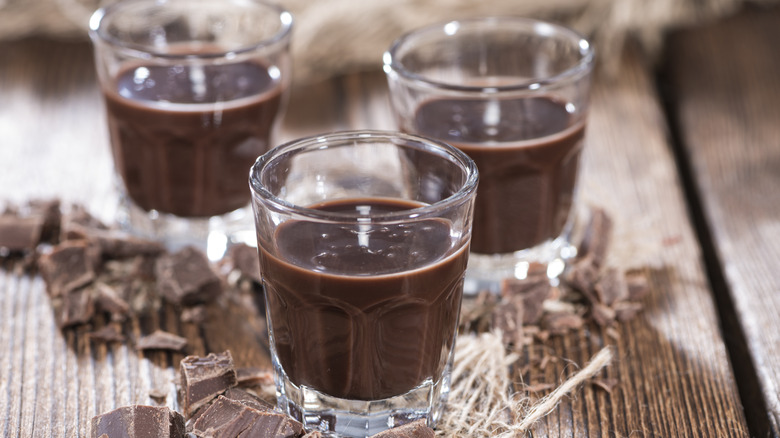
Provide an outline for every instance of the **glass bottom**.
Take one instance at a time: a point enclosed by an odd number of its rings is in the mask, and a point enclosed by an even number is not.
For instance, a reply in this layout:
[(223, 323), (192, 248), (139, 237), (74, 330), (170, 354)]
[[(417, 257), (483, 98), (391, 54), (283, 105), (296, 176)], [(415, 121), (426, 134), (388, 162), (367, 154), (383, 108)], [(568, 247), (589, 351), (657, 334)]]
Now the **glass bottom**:
[(365, 438), (391, 428), (403, 425), (424, 418), (430, 427), (434, 427), (440, 417), (450, 389), (452, 354), (439, 381), (427, 380), (407, 393), (386, 399), (366, 401), (344, 399), (333, 397), (306, 386), (298, 386), (290, 381), (274, 357), (275, 376), (277, 392), (277, 404), (279, 409), (302, 423), (307, 431), (319, 431), (324, 437), (356, 437)]
[(177, 251), (186, 246), (193, 246), (204, 251), (210, 260), (215, 261), (223, 257), (230, 246), (240, 243), (245, 243), (251, 246), (256, 246), (256, 240), (253, 215), (250, 204), (222, 215), (205, 218), (186, 218), (159, 212), (155, 210), (147, 211), (137, 206), (125, 195), (121, 195), (117, 211), (117, 222), (121, 228), (130, 233), (139, 237), (161, 242), (171, 251)]

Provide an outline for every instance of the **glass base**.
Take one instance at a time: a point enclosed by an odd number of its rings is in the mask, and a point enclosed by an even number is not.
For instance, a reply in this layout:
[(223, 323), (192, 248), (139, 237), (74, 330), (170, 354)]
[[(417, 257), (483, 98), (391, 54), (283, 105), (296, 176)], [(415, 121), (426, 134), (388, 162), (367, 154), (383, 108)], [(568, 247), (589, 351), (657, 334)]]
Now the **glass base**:
[(185, 218), (152, 210), (146, 211), (137, 206), (126, 196), (121, 196), (117, 212), (117, 221), (120, 227), (130, 233), (139, 237), (161, 242), (171, 251), (176, 251), (186, 246), (194, 246), (204, 251), (210, 260), (215, 261), (221, 259), (232, 244), (244, 243), (256, 247), (256, 239), (253, 216), (250, 204), (238, 209), (222, 215), (205, 218)]
[(500, 293), (502, 281), (507, 278), (525, 279), (528, 275), (533, 263), (545, 266), (547, 275), (552, 285), (557, 286), (559, 282), (558, 278), (565, 270), (567, 262), (577, 256), (577, 248), (569, 242), (568, 236), (563, 236), (556, 239), (547, 241), (535, 247), (524, 250), (506, 254), (483, 254), (471, 253), (464, 283), (464, 295), (472, 296), (486, 290), (495, 293)]

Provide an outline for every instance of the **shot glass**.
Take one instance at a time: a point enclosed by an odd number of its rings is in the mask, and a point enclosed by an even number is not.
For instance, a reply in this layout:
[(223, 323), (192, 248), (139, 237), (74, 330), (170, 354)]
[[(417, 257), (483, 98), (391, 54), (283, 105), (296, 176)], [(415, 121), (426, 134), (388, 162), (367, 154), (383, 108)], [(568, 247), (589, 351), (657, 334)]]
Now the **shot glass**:
[(139, 235), (160, 240), (174, 247), (192, 244), (207, 248), (211, 257), (222, 255), (229, 240), (243, 240), (254, 235), (246, 175), (256, 158), (270, 148), (272, 131), (283, 110), (290, 77), (289, 43), (292, 24), (292, 14), (278, 6), (256, 0), (123, 0), (95, 12), (90, 21), (90, 34), (94, 47), (97, 74), (105, 102), (110, 139), (120, 190), (119, 224)]
[(416, 30), (398, 38), (384, 55), (384, 67), (389, 85), (391, 105), (400, 130), (445, 141), (467, 153), (477, 164), (482, 177), (475, 209), (472, 250), (466, 285), (467, 294), (485, 289), (498, 290), (502, 278), (525, 278), (535, 262), (543, 265), (553, 283), (565, 267), (566, 260), (577, 254), (569, 236), (574, 225), (578, 172), (584, 139), (594, 52), (588, 41), (576, 32), (552, 23), (517, 17), (494, 17), (447, 22)]
[(471, 232), (472, 210), (479, 175), (473, 161), (457, 149), (440, 142), (406, 134), (371, 131), (351, 131), (292, 141), (259, 157), (250, 174), (259, 255), (279, 408), (302, 422), (308, 430), (319, 430), (327, 436), (365, 437), (424, 417), (431, 426), (437, 421), (447, 394)]

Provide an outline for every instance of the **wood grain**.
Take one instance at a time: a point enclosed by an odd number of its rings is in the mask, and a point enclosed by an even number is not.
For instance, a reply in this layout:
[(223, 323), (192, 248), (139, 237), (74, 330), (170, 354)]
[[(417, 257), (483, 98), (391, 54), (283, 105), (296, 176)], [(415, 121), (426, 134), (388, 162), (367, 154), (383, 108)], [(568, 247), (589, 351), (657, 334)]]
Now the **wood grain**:
[[(548, 354), (560, 359), (527, 376), (527, 383), (557, 383), (583, 364), (605, 344), (615, 345), (618, 360), (603, 373), (621, 382), (611, 394), (588, 385), (564, 402), (535, 429), (534, 436), (746, 437), (748, 433), (702, 263), (700, 250), (689, 221), (667, 135), (667, 130), (647, 66), (636, 52), (628, 52), (617, 80), (598, 82), (594, 92), (583, 184), (584, 199), (611, 210), (619, 226), (614, 251), (626, 266), (642, 267), (649, 276), (653, 292), (645, 299), (646, 310), (636, 320), (616, 327), (617, 339), (594, 327), (552, 340), (542, 348), (526, 351), (528, 359)], [(90, 341), (86, 328), (63, 331), (56, 329), (42, 281), (7, 264), (0, 273), (0, 406), (0, 434), (5, 437), (30, 436), (85, 437), (89, 418), (98, 412), (130, 403), (153, 403), (148, 390), (159, 387), (170, 393), (165, 403), (175, 408), (172, 384), (180, 354), (140, 353), (123, 344), (103, 345)], [(0, 105), (0, 199), (59, 196), (84, 202), (91, 208), (103, 211), (112, 202), (111, 169), (100, 99), (96, 88), (88, 44), (32, 40), (0, 44), (0, 94), (7, 104)], [(383, 75), (379, 73), (352, 75), (294, 90), (279, 141), (336, 130), (362, 128), (391, 129), (395, 126), (389, 109)], [(159, 327), (187, 336), (194, 352), (201, 353), (231, 347), (240, 365), (262, 363), (262, 336), (259, 326), (230, 327), (239, 318), (228, 317), (214, 324), (228, 327), (220, 333), (200, 332), (196, 327), (180, 323), (172, 309), (164, 309), (158, 314), (123, 328), (126, 335), (135, 337)]]
[[(702, 225), (714, 251), (712, 262), (722, 267), (721, 277), (726, 280), (724, 306), (732, 306), (739, 326), (734, 329), (744, 334), (749, 355), (739, 371), (750, 374), (754, 369), (759, 380), (753, 398), (763, 398), (763, 403), (747, 403), (749, 408), (768, 410), (768, 417), (756, 418), (761, 435), (780, 436), (780, 279), (777, 268), (780, 257), (780, 87), (780, 59), (777, 48), (780, 37), (780, 8), (749, 10), (722, 23), (672, 35), (668, 45), (667, 77), (671, 105), (676, 116), (682, 150), (688, 164), (694, 189), (701, 199)], [(763, 412), (751, 412), (754, 416), (763, 417)]]

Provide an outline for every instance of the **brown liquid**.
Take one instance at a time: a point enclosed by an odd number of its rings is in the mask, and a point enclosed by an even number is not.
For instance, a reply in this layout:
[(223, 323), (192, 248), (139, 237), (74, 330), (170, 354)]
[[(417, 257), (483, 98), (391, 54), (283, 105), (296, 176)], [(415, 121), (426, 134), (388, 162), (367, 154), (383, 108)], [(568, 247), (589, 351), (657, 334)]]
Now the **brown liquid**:
[(474, 160), (480, 173), (480, 181), (476, 200), (471, 248), (474, 253), (493, 254), (507, 253), (533, 247), (561, 235), (570, 213), (585, 128), (584, 119), (575, 123), (563, 104), (549, 98), (526, 98), (493, 101), (492, 106), (483, 100), (433, 100), (422, 104), (417, 110), (413, 127), (405, 127), (405, 130), (440, 139), (461, 149)]
[[(453, 346), (462, 293), (463, 274), (467, 263), (467, 250), (452, 243), (449, 224), (443, 220), (432, 219), (410, 224), (375, 227), (367, 233), (353, 225), (337, 225), (298, 221), (289, 221), (278, 228), (272, 245), (258, 236), (261, 270), (264, 280), (270, 324), (279, 361), (290, 380), (334, 397), (357, 400), (375, 400), (403, 394), (423, 383), (426, 378), (438, 379)], [(404, 201), (381, 199), (356, 199), (313, 206), (322, 210), (355, 212), (357, 206), (369, 206), (372, 211), (399, 211), (420, 206)]]
[(155, 210), (184, 217), (205, 217), (227, 213), (248, 204), (250, 197), (247, 181), (248, 172), (255, 159), (269, 148), (269, 135), (280, 106), (281, 86), (271, 76), (265, 66), (252, 62), (202, 67), (137, 66), (121, 72), (114, 81), (112, 89), (104, 90), (115, 166), (123, 181), (128, 195), (135, 204), (145, 210)]

